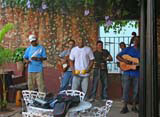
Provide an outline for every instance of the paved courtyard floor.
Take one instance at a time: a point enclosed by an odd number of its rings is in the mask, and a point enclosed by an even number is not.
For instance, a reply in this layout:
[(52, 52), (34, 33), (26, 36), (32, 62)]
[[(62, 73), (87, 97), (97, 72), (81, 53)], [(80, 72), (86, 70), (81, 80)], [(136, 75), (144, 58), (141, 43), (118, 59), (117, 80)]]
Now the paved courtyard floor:
[[(138, 117), (138, 114), (131, 111), (131, 105), (127, 106), (129, 107), (129, 112), (125, 114), (120, 114), (120, 111), (122, 107), (122, 105), (120, 101), (114, 101), (112, 105), (111, 110), (109, 112), (107, 117)], [(22, 117), (22, 113), (21, 115), (22, 110), (21, 107), (16, 107), (14, 103), (10, 104), (8, 106), (8, 111), (6, 112), (0, 112), (0, 117)], [(100, 106), (104, 105), (104, 102), (102, 101), (97, 101), (93, 103), (92, 102), (93, 106)]]

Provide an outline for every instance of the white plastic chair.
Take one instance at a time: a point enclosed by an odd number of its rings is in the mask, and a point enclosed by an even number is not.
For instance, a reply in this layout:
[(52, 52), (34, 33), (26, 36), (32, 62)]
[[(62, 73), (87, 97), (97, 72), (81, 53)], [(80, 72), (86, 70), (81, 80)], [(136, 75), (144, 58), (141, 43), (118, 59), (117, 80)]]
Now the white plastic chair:
[(72, 96), (79, 96), (80, 97), (80, 101), (83, 101), (85, 96), (85, 93), (77, 90), (62, 90), (64, 91), (60, 91), (59, 94), (64, 94)]
[(22, 117), (54, 117), (52, 116), (44, 115), (37, 113), (26, 112), (22, 112)]
[(23, 90), (22, 92), (23, 98), (27, 107), (28, 105), (33, 104), (33, 100), (36, 98), (44, 99), (46, 95), (47, 94), (43, 92), (39, 92), (30, 90)]
[[(29, 90), (23, 90), (22, 92), (23, 98), (25, 102), (27, 110), (27, 112), (30, 112), (33, 116), (33, 114), (37, 114), (38, 113), (40, 115), (45, 115), (52, 116), (53, 114), (53, 109), (46, 109), (30, 106), (33, 104), (33, 100), (37, 98), (44, 99), (46, 95), (46, 93), (42, 92), (33, 91)], [(29, 115), (28, 117), (30, 117)]]
[(100, 107), (92, 107), (91, 109), (87, 110), (84, 112), (80, 112), (78, 113), (78, 117), (83, 117), (83, 116), (87, 117), (85, 116), (90, 117), (107, 117), (107, 115), (109, 112), (113, 102), (112, 100), (107, 100), (105, 105)]
[(105, 106), (99, 107), (93, 107), (91, 111), (93, 112), (93, 116), (96, 117), (107, 117), (108, 112), (109, 112), (113, 102), (112, 100), (107, 100)]

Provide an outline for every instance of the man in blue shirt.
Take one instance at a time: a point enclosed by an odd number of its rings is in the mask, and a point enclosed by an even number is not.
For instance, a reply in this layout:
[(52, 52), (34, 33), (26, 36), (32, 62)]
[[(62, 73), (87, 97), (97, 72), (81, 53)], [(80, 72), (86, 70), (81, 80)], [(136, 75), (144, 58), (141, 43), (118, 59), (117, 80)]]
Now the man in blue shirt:
[(26, 64), (28, 64), (28, 88), (29, 90), (33, 90), (37, 87), (35, 87), (37, 84), (38, 90), (38, 91), (43, 92), (45, 92), (45, 88), (43, 76), (43, 61), (47, 59), (46, 54), (45, 48), (39, 44), (38, 45), (37, 39), (35, 35), (30, 35), (29, 38), (30, 43), (31, 41), (31, 45), (27, 48), (23, 57)]
[[(122, 98), (124, 102), (124, 105), (121, 111), (122, 115), (123, 114), (128, 112), (128, 108), (127, 105), (129, 98), (129, 94), (130, 84), (132, 81), (133, 85), (133, 102), (132, 111), (137, 112), (138, 112), (137, 108), (136, 107), (136, 100), (138, 92), (138, 86), (139, 72), (139, 68), (138, 68), (134, 70), (132, 70), (132, 69), (124, 71), (122, 76), (122, 80), (123, 94)], [(117, 55), (117, 59), (121, 62), (123, 62), (127, 64), (131, 64), (130, 61), (127, 60), (122, 57), (124, 55), (128, 55), (134, 58), (140, 59), (139, 42), (139, 37), (137, 36), (135, 37), (134, 38), (134, 46), (129, 47), (123, 50)]]

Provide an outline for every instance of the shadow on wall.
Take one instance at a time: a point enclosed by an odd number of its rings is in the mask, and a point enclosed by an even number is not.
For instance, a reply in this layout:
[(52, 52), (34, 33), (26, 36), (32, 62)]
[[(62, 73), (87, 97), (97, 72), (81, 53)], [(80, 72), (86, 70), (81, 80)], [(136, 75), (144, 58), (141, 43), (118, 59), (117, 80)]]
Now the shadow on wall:
[(53, 93), (53, 94), (57, 94), (59, 90), (60, 85), (60, 81), (59, 76), (60, 78), (60, 72), (57, 70), (51, 67), (45, 67), (44, 69), (44, 73), (45, 85), (47, 89), (47, 91)]
[[(60, 75), (60, 71), (59, 71), (56, 69), (52, 67), (44, 67), (44, 76), (45, 84), (47, 91), (54, 94), (55, 96), (58, 93), (60, 85), (60, 78), (59, 80)], [(122, 94), (122, 89), (121, 85), (120, 74), (109, 74), (108, 83), (108, 95), (110, 99), (120, 99)], [(27, 67), (25, 70), (25, 76), (23, 77), (13, 78), (13, 81), (17, 84), (21, 83), (23, 80), (23, 82), (27, 81)], [(22, 75), (16, 70), (16, 64), (10, 64), (6, 66), (8, 67), (14, 71), (15, 75), (20, 76), (18, 75)], [(97, 98), (100, 98), (101, 92), (101, 82), (98, 88), (97, 94)], [(92, 85), (92, 78), (90, 78), (88, 90), (88, 94), (90, 94), (90, 92)], [(1, 86), (0, 88), (1, 90)]]
[[(60, 78), (60, 72), (57, 70), (53, 68), (46, 67), (45, 69), (44, 67), (44, 72), (45, 84), (48, 91), (49, 92), (54, 93), (52, 94), (57, 94), (59, 90), (60, 85), (60, 81), (59, 76)], [(108, 95), (110, 99), (121, 99), (122, 93), (122, 89), (121, 85), (120, 74), (109, 74), (108, 83)], [(99, 83), (100, 85), (98, 86), (97, 97), (98, 98), (100, 98), (101, 92), (101, 83)], [(92, 79), (91, 77), (89, 81), (88, 94), (90, 94), (90, 92), (92, 85)]]

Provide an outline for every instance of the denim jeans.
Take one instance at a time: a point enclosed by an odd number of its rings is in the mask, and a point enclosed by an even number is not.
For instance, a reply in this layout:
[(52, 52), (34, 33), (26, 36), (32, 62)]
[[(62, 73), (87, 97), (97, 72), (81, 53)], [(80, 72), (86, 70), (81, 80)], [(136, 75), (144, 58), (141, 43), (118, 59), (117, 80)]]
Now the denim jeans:
[(107, 93), (107, 81), (108, 75), (107, 70), (95, 69), (94, 68), (93, 76), (93, 80), (91, 92), (90, 98), (96, 98), (96, 94), (99, 80), (100, 80), (102, 85), (101, 96), (102, 99), (107, 99), (108, 98)]
[(65, 90), (67, 90), (67, 88), (69, 84), (72, 79), (72, 71), (66, 71), (63, 75), (60, 88), (60, 91)]
[(123, 74), (122, 76), (122, 80), (123, 94), (122, 99), (126, 102), (130, 101), (129, 100), (129, 94), (131, 83), (132, 81), (133, 91), (133, 95), (132, 93), (133, 96), (132, 97), (133, 101), (136, 101), (137, 96), (138, 92), (138, 79), (140, 78), (133, 77)]
[(80, 85), (82, 86), (80, 87), (85, 94), (87, 93), (88, 85), (88, 76), (84, 77), (78, 76), (73, 76), (72, 85), (72, 90), (78, 90)]

